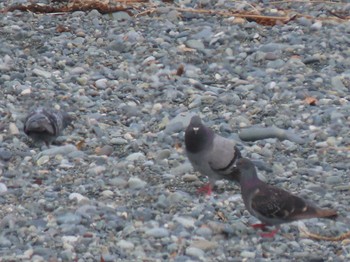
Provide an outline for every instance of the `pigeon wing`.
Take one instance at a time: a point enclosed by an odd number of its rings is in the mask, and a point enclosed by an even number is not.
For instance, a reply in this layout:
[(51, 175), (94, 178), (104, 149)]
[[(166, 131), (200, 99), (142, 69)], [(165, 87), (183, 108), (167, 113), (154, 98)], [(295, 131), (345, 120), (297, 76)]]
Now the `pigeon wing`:
[(282, 189), (277, 188), (272, 186), (264, 186), (257, 189), (253, 197), (251, 206), (254, 211), (263, 217), (268, 219), (279, 220), (286, 221), (284, 222), (300, 219), (305, 212), (307, 212), (309, 207), (307, 203), (301, 198), (294, 195)]

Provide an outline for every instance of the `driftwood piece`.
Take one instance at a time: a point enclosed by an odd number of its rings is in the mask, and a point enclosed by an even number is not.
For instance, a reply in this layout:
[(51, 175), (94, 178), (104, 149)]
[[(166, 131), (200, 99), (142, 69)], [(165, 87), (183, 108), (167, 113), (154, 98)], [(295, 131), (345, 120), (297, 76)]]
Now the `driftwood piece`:
[(301, 144), (306, 143), (305, 139), (301, 138), (301, 137), (290, 130), (285, 130), (274, 126), (272, 127), (251, 127), (243, 129), (241, 131), (239, 134), (240, 139), (244, 141), (253, 141), (270, 138), (277, 138), (280, 140), (289, 140), (296, 143)]

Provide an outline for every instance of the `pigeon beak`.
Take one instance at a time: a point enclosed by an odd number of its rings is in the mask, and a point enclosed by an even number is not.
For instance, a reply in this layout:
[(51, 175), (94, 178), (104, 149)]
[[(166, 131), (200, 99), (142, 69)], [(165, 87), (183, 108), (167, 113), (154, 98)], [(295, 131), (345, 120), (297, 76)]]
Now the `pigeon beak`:
[(199, 127), (193, 127), (193, 130), (196, 135), (199, 129)]

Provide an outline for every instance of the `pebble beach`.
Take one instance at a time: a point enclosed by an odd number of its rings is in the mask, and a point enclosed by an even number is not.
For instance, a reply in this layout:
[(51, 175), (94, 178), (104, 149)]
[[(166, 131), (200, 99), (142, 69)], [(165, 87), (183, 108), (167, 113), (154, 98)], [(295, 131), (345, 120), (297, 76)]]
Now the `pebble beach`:
[[(276, 1), (183, 0), (172, 3), (152, 1), (150, 9), (133, 10), (135, 17), (126, 12), (102, 14), (96, 10), (41, 14), (17, 11), (0, 14), (0, 261), (175, 261), (350, 261), (350, 237), (329, 241), (312, 238), (302, 233), (302, 228), (320, 236), (337, 237), (350, 231), (350, 21), (333, 15), (350, 16), (350, 4), (339, 1), (300, 2)], [(184, 131), (191, 117), (196, 114), (219, 135), (236, 140), (243, 156), (259, 162), (258, 171), (261, 179), (303, 197), (322, 207), (337, 209), (339, 216), (338, 220), (313, 219), (282, 225), (280, 232), (272, 239), (260, 237), (259, 231), (249, 226), (259, 221), (245, 210), (238, 185), (227, 181), (219, 181), (217, 190), (210, 196), (197, 194), (197, 189), (208, 180), (194, 171), (185, 154)], [(23, 133), (23, 121), (30, 110), (39, 105), (67, 111), (75, 118), (51, 147), (35, 143)], [(301, 141), (283, 140), (274, 137), (253, 141), (242, 140), (240, 134), (247, 128), (274, 126), (301, 136)], [(227, 10), (260, 11), (267, 15), (296, 15), (291, 21), (270, 26), (218, 13)], [(0, 8), (27, 1), (7, 1), (0, 2)], [(189, 12), (192, 8), (218, 11), (210, 13)]]

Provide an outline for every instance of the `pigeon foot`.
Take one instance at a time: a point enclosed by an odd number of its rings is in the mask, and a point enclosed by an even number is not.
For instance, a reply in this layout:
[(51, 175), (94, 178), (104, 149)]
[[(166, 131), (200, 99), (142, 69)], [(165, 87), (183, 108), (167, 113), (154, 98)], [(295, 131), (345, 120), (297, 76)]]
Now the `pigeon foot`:
[(211, 195), (212, 191), (212, 187), (210, 183), (208, 183), (198, 189), (197, 192), (199, 194), (205, 194), (209, 196)]
[(279, 230), (279, 227), (278, 227), (273, 230), (274, 231), (264, 233), (260, 233), (260, 236), (263, 238), (273, 238)]

